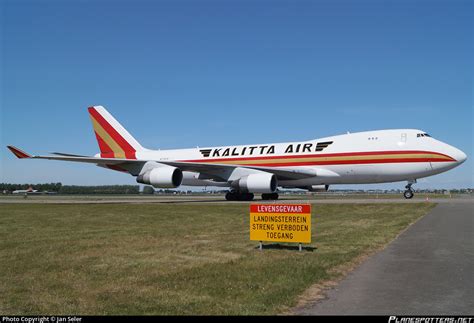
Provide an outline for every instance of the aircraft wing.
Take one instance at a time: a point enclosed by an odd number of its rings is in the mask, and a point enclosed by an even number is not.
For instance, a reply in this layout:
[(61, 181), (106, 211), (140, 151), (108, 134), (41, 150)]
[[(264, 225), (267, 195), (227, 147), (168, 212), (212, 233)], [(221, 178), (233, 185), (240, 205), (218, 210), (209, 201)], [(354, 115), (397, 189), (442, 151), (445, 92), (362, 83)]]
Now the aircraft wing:
[(147, 161), (129, 159), (119, 158), (102, 158), (98, 157), (77, 155), (61, 153), (53, 153), (54, 155), (43, 156), (39, 155), (31, 155), (13, 146), (6, 146), (16, 157), (21, 159), (25, 158), (34, 159), (41, 159), (56, 160), (67, 161), (88, 163), (110, 165), (115, 165), (127, 163), (144, 163)]
[(225, 173), (234, 169), (238, 167), (241, 168), (253, 169), (275, 174), (279, 180), (293, 180), (307, 178), (316, 176), (316, 172), (312, 170), (298, 170), (283, 168), (260, 167), (258, 166), (243, 166), (224, 164), (217, 164), (201, 163), (191, 162), (169, 161), (157, 161), (160, 163), (180, 168), (181, 170), (186, 171), (197, 172), (212, 175), (219, 177), (219, 173)]
[[(312, 169), (299, 169), (277, 168), (254, 166), (243, 166), (224, 164), (215, 164), (191, 162), (171, 161), (152, 161), (171, 166), (177, 167), (184, 171), (196, 172), (208, 175), (209, 177), (217, 179), (221, 181), (232, 171), (237, 167), (258, 170), (270, 173), (275, 174), (279, 180), (294, 180), (317, 176), (316, 170)], [(141, 160), (121, 158), (103, 158), (99, 157), (75, 155), (62, 153), (54, 153), (54, 155), (43, 156), (39, 155), (31, 155), (13, 146), (7, 146), (16, 157), (20, 158), (56, 160), (76, 162), (89, 163), (103, 165), (125, 166), (128, 169), (134, 168), (133, 173), (137, 173), (137, 169), (141, 169), (141, 166), (151, 160)]]

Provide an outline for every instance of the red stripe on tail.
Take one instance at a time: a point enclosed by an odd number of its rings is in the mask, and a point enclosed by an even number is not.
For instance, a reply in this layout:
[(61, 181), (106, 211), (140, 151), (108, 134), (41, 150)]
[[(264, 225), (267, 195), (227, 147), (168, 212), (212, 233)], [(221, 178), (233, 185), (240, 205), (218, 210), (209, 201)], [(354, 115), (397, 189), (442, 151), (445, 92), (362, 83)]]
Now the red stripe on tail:
[(113, 151), (101, 137), (95, 132), (94, 132), (100, 148), (102, 158), (114, 158), (115, 156)]
[[(136, 150), (113, 128), (102, 116), (94, 107), (89, 107), (89, 112), (93, 117), (111, 137), (124, 151), (127, 159), (137, 159), (135, 154)], [(110, 146), (109, 149), (110, 151)]]

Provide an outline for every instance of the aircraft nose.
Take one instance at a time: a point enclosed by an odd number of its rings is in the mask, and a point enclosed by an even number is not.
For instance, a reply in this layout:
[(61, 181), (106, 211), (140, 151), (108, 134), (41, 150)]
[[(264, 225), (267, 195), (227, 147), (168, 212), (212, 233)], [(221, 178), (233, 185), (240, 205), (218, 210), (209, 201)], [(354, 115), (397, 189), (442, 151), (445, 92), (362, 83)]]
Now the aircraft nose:
[(453, 147), (453, 152), (451, 153), (451, 157), (455, 159), (459, 164), (463, 163), (467, 158), (467, 156), (464, 152), (459, 149)]

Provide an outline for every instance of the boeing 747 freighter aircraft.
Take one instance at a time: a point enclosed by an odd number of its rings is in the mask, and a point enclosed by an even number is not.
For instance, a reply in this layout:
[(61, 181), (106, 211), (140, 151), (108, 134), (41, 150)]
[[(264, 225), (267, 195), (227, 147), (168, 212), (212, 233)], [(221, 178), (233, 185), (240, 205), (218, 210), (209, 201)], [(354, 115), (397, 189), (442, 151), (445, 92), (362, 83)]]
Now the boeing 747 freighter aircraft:
[(412, 185), (417, 179), (441, 173), (456, 167), (466, 160), (466, 154), (454, 147), (433, 138), (422, 130), (406, 129), (380, 130), (346, 134), (299, 142), (166, 150), (150, 150), (142, 147), (134, 137), (102, 106), (93, 106), (88, 109), (100, 150), (95, 156), (87, 156), (58, 153), (46, 156), (34, 156), (12, 146), (7, 146), (18, 158), (45, 159), (91, 163), (114, 170), (128, 173), (135, 177), (138, 183), (148, 184), (158, 188), (173, 188), (183, 185), (229, 187), (226, 200), (252, 200), (255, 193), (261, 193), (264, 200), (278, 200), (277, 187), (306, 189), (310, 191), (326, 191), (331, 184), (356, 184), (407, 181), (404, 197), (408, 199), (413, 197)]

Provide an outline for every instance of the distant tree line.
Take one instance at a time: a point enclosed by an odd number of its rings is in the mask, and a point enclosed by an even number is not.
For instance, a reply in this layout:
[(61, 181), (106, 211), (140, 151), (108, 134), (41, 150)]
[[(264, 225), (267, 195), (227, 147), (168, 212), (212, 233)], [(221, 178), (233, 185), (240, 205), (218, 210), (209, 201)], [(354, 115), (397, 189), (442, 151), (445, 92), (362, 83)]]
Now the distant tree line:
[(115, 185), (93, 186), (74, 186), (65, 185), (60, 188), (59, 194), (139, 194), (139, 185)]
[(25, 190), (31, 187), (39, 192), (54, 192), (60, 194), (138, 194), (140, 193), (138, 185), (113, 185), (91, 186), (63, 185), (60, 183), (32, 184), (22, 184), (0, 183), (0, 192), (6, 191), (7, 192), (12, 192), (16, 190)]

